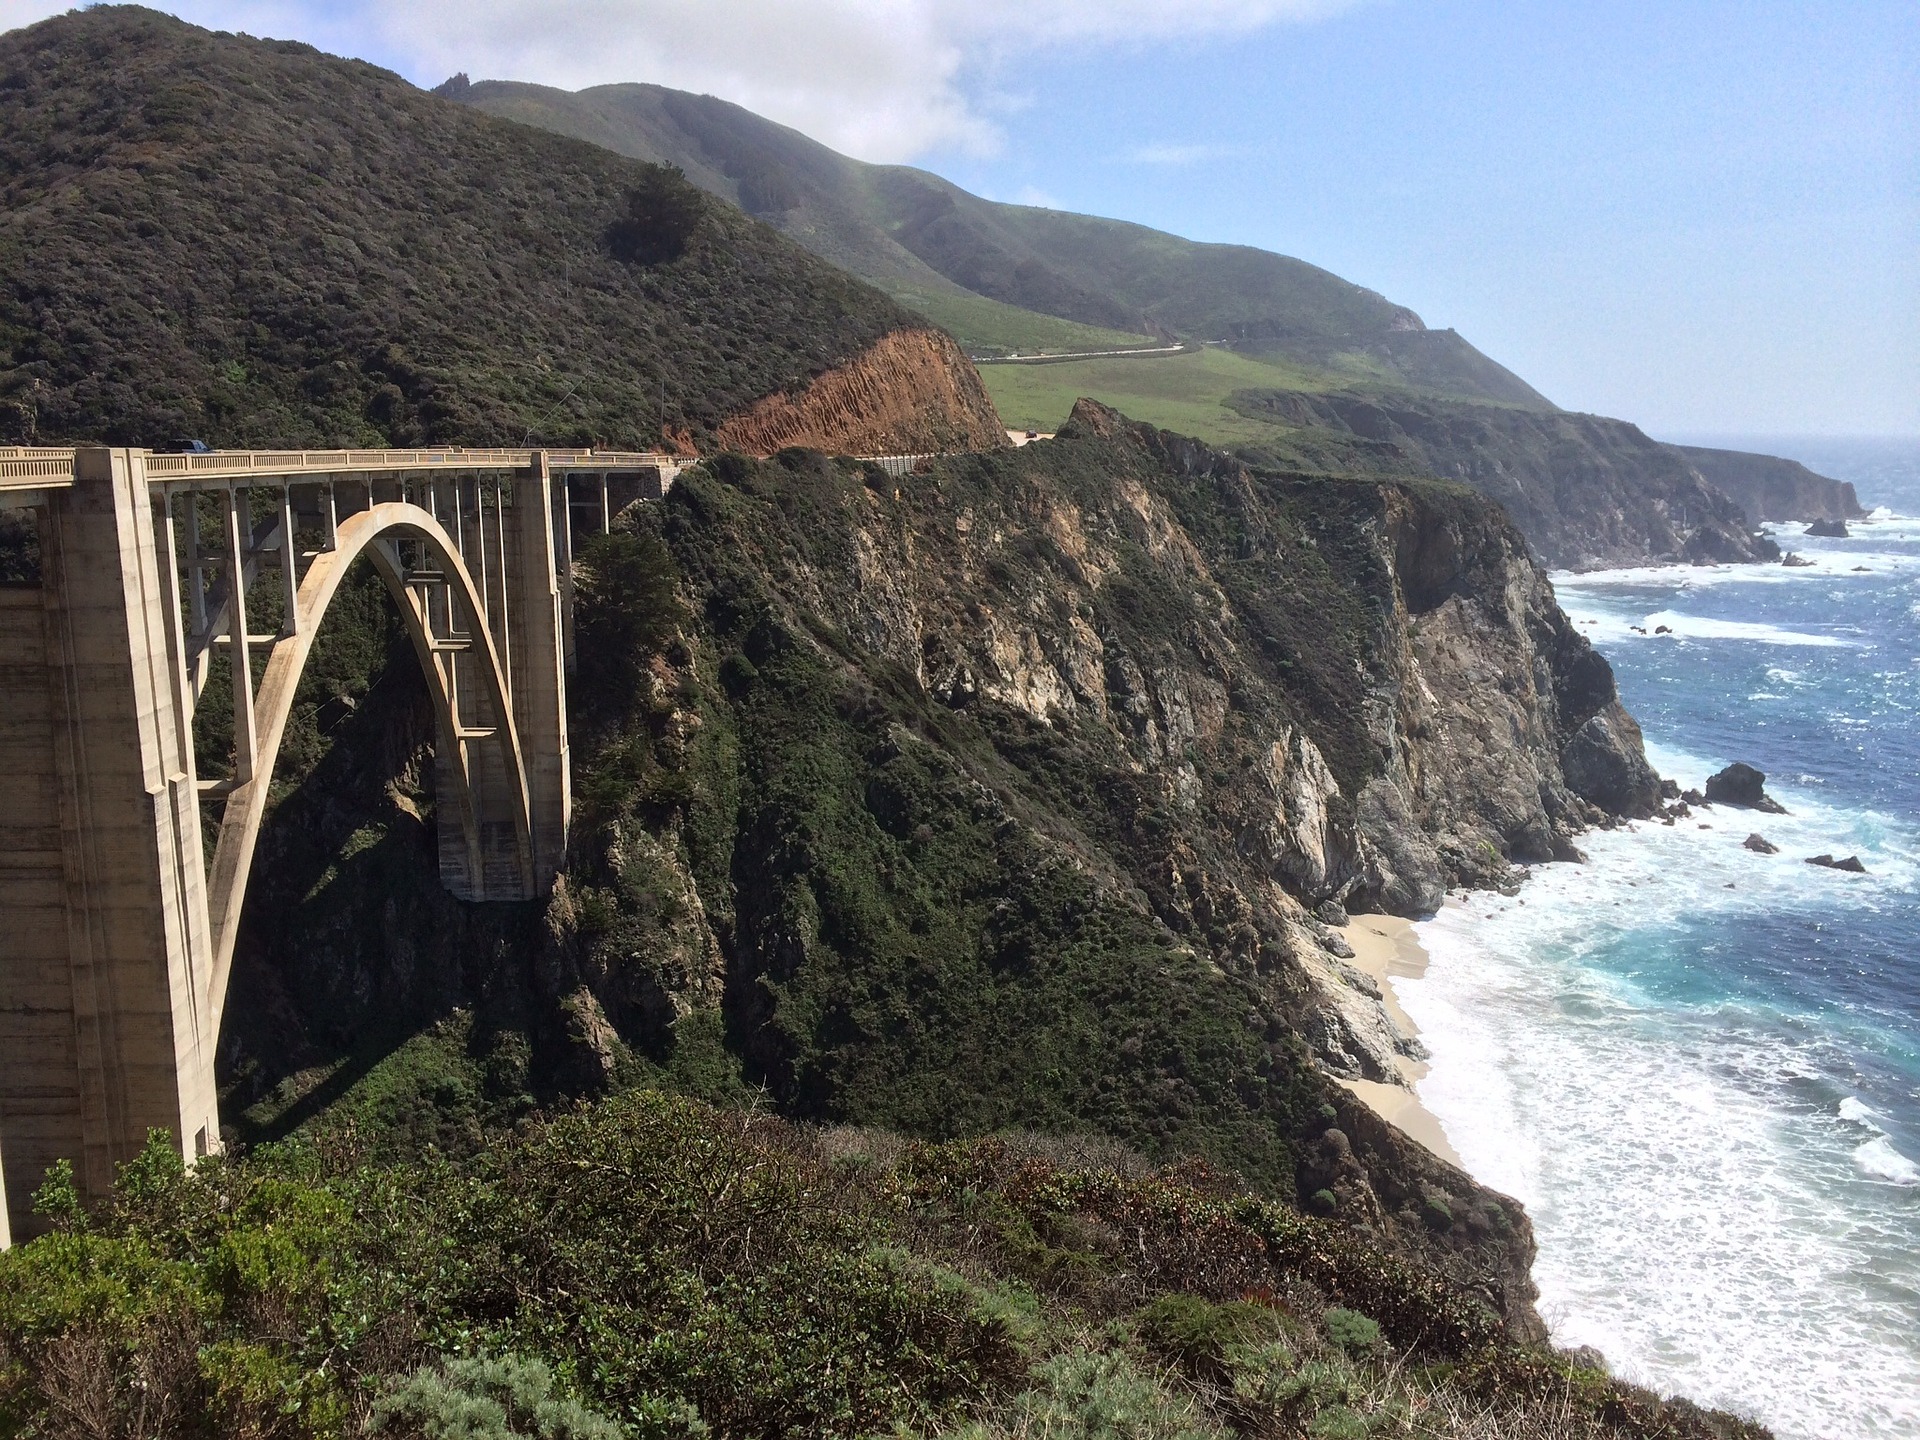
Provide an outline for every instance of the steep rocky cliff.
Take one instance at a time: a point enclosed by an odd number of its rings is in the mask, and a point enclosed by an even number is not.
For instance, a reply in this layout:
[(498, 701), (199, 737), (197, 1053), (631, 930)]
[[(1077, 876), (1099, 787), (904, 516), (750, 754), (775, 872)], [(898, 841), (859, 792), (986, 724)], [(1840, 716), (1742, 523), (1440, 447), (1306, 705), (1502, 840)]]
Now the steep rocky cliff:
[(717, 427), (720, 445), (746, 454), (765, 455), (793, 445), (844, 455), (919, 454), (1005, 448), (1010, 442), (974, 367), (952, 338), (936, 330), (905, 330), (889, 333), (850, 360), (819, 375), (797, 392), (772, 394)]
[(1851, 520), (1866, 516), (1853, 485), (1818, 474), (1799, 462), (1774, 456), (1703, 447), (1675, 446), (1676, 450), (1712, 485), (1736, 501), (1753, 521)]
[(1554, 568), (1584, 569), (1663, 562), (1719, 562), (1779, 559), (1777, 546), (1752, 532), (1757, 519), (1708, 481), (1678, 448), (1655, 442), (1630, 423), (1591, 415), (1374, 393), (1311, 394), (1284, 390), (1241, 390), (1226, 402), (1241, 415), (1298, 428), (1272, 446), (1275, 455), (1300, 463), (1394, 473), (1433, 474), (1460, 481), (1502, 503), (1543, 559)]
[(274, 823), (361, 836), (331, 870), (328, 838), (271, 837), (301, 863), (261, 867), (236, 980), (274, 1002), (239, 1008), (223, 1053), (242, 1101), (392, 1022), (396, 991), (382, 967), (422, 977), (412, 1022), (464, 1006), (476, 1085), (510, 1107), (521, 1093), (611, 1086), (709, 1046), (790, 1114), (941, 1135), (1019, 1128), (1100, 1131), (1153, 1156), (1203, 1154), (1480, 1288), (1520, 1332), (1533, 1331), (1524, 1215), (1358, 1108), (1332, 1077), (1393, 1078), (1400, 1036), (1326, 922), (1346, 906), (1421, 912), (1451, 883), (1503, 883), (1511, 863), (1568, 855), (1580, 827), (1652, 808), (1657, 786), (1602, 659), (1570, 628), (1512, 523), (1481, 496), (1437, 482), (1332, 482), (1266, 471), (1085, 403), (1055, 442), (950, 459), (907, 479), (793, 449), (766, 463), (721, 456), (581, 549), (575, 708), (579, 811), (572, 867), (546, 915), (451, 921), (432, 884), (419, 784), (357, 785), (368, 820), (318, 770)]

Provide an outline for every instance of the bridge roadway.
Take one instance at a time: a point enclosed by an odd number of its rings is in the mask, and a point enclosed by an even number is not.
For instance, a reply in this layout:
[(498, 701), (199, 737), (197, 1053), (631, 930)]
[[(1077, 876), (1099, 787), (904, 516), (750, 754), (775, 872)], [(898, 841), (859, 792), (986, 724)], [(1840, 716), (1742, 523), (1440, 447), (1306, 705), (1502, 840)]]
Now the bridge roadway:
[[(0, 812), (0, 1246), (40, 1228), (29, 1199), (54, 1161), (71, 1160), (84, 1194), (97, 1199), (153, 1128), (168, 1130), (190, 1161), (220, 1146), (213, 1064), (241, 909), (278, 749), (314, 635), (349, 568), (364, 556), (396, 601), (434, 700), (441, 877), (452, 893), (471, 900), (531, 899), (547, 892), (563, 861), (571, 803), (565, 688), (571, 653), (571, 556), (576, 533), (606, 527), (621, 504), (662, 493), (688, 461), (664, 454), (524, 449), (358, 450), (157, 454), (132, 448), (0, 448), (0, 508), (31, 511), (42, 554), (39, 584), (0, 586), (0, 770), (10, 793)], [(195, 716), (211, 677), (240, 672), (220, 719), (232, 738), (225, 755), (195, 755)], [(211, 862), (202, 844), (203, 807), (220, 813)]]

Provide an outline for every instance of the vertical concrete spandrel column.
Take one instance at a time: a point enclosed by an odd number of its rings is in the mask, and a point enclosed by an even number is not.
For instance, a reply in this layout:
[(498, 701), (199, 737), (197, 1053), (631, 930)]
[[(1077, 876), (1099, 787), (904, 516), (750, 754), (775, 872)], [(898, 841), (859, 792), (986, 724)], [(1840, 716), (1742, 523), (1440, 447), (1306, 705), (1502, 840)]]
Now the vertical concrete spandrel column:
[(176, 704), (178, 643), (165, 606), (177, 595), (174, 577), (162, 575), (142, 452), (85, 448), (76, 454), (76, 483), (49, 507), (51, 572), (46, 583), (49, 678), (52, 682), (74, 1040), (80, 1098), (80, 1143), (66, 1148), (86, 1192), (97, 1196), (110, 1186), (114, 1166), (138, 1153), (150, 1128), (168, 1130), (191, 1161), (219, 1144), (209, 992), (212, 958), (192, 757)]
[(536, 885), (544, 892), (564, 865), (571, 801), (564, 656), (566, 624), (554, 524), (554, 489), (544, 453), (536, 452), (529, 470), (516, 476), (509, 522), (512, 529), (512, 563), (507, 592), (511, 647), (510, 685), (517, 730), (527, 771)]

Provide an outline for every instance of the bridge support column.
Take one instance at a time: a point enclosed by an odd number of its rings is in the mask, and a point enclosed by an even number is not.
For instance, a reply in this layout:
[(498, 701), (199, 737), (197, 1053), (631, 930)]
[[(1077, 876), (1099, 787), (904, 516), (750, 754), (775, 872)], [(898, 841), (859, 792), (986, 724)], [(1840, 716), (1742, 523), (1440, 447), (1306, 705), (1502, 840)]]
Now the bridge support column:
[(517, 729), (526, 763), (533, 858), (537, 891), (544, 894), (563, 866), (571, 811), (570, 760), (566, 711), (563, 578), (555, 547), (568, 537), (556, 533), (556, 507), (565, 517), (564, 488), (557, 508), (545, 454), (535, 451), (530, 469), (515, 476), (509, 540), (512, 551), (507, 594), (512, 697)]
[[(53, 493), (44, 512), (39, 616), (17, 603), (0, 606), (0, 681), (10, 681), (0, 746), (13, 794), (0, 841), (19, 844), (0, 869), (0, 1147), (13, 1236), (36, 1232), (29, 1201), (51, 1163), (69, 1158), (84, 1194), (97, 1199), (111, 1187), (115, 1165), (137, 1155), (150, 1128), (166, 1128), (190, 1160), (220, 1144), (212, 1063), (216, 1041), (207, 999), (212, 966), (198, 806), (188, 724), (177, 576), (157, 552), (155, 512), (139, 451), (93, 449), (76, 452), (74, 486)], [(37, 685), (25, 672), (39, 659)]]

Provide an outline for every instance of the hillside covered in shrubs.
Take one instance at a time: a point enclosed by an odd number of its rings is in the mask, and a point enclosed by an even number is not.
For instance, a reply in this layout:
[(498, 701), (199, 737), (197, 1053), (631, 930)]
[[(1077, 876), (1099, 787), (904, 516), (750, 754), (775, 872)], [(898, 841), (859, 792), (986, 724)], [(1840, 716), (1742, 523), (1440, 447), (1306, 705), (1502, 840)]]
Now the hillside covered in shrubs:
[(487, 116), (418, 91), (396, 75), (295, 44), (212, 34), (143, 8), (98, 6), (0, 36), (0, 443), (96, 440), (146, 445), (181, 434), (232, 447), (545, 444), (640, 448), (699, 438), (761, 397), (798, 387), (893, 332), (925, 325), (884, 296), (663, 168)]
[(1621, 1386), (1574, 1360), (1508, 1342), (1498, 1321), (1471, 1297), (1357, 1245), (1334, 1226), (1248, 1194), (1200, 1165), (1157, 1171), (1123, 1152), (1027, 1138), (917, 1146), (872, 1131), (811, 1129), (655, 1092), (634, 1094), (520, 1129), (466, 1159), (376, 1160), (350, 1127), (324, 1128), (299, 1143), (185, 1172), (165, 1136), (127, 1167), (105, 1212), (84, 1215), (57, 1173), (39, 1195), (59, 1230), (0, 1258), (0, 1436), (428, 1437), (432, 1440), (617, 1440), (622, 1437), (1052, 1436), (1064, 1440), (1226, 1440), (1229, 1436), (1391, 1437), (1750, 1437), (1757, 1429)]

